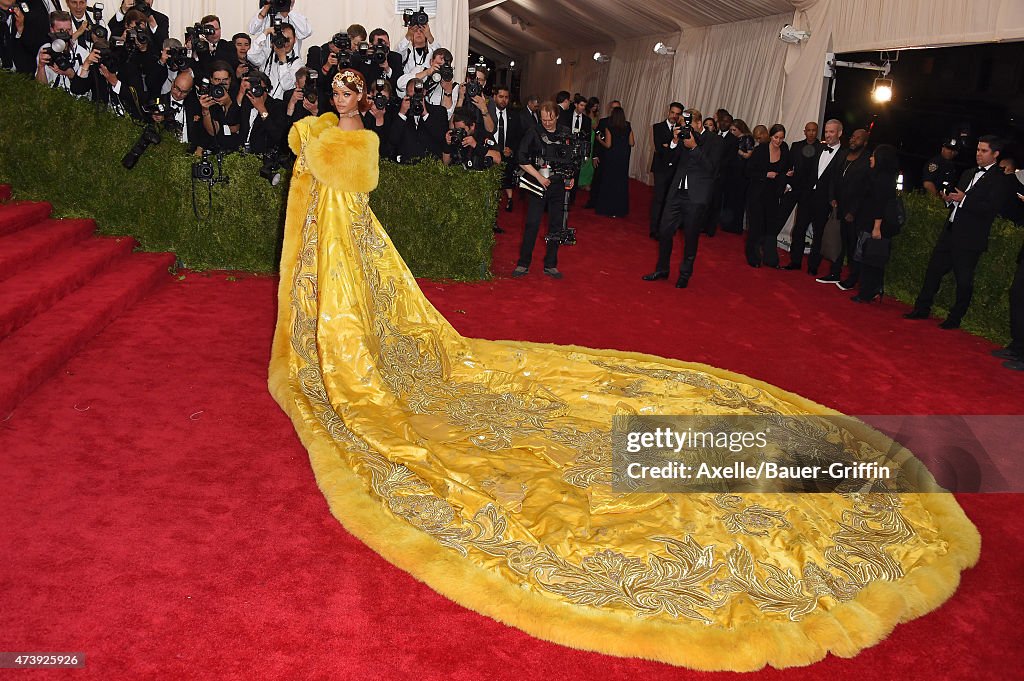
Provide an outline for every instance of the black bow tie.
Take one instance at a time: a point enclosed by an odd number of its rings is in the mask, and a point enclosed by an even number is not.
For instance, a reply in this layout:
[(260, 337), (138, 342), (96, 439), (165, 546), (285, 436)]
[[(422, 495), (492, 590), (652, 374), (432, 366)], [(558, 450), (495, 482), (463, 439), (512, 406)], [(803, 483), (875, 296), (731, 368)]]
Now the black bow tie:
[(831, 147), (825, 147), (824, 151), (825, 151), (831, 154), (832, 153), (836, 150)]
[(987, 171), (988, 170), (984, 167), (978, 166), (980, 167), (975, 168), (975, 173), (983, 173)]

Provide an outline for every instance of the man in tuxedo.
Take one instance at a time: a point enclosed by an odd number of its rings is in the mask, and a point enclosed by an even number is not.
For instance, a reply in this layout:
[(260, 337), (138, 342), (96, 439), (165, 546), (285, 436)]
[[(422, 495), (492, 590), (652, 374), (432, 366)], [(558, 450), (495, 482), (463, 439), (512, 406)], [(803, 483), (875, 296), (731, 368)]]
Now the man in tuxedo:
[(398, 79), (403, 73), (402, 56), (397, 52), (391, 50), (390, 36), (386, 30), (382, 28), (376, 28), (369, 33), (369, 42), (372, 47), (382, 43), (389, 51), (385, 63), (381, 66), (382, 76), (391, 83), (392, 91), (397, 91)]
[(701, 111), (689, 108), (685, 112), (691, 115), (692, 134), (683, 139), (677, 128), (668, 147), (675, 153), (675, 171), (665, 204), (659, 229), (659, 255), (655, 271), (642, 277), (646, 282), (668, 278), (673, 240), (678, 229), (683, 228), (685, 240), (684, 254), (675, 288), (686, 288), (693, 273), (699, 240), (705, 217), (705, 213), (712, 199), (713, 188), (719, 165), (721, 139), (716, 134), (704, 129)]
[(987, 250), (991, 225), (1004, 204), (1011, 185), (998, 167), (999, 157), (1004, 148), (1004, 142), (993, 135), (979, 137), (976, 155), (977, 167), (965, 171), (955, 189), (942, 195), (952, 210), (930, 258), (923, 284), (912, 311), (903, 316), (908, 319), (924, 319), (928, 317), (935, 296), (945, 275), (952, 270), (956, 281), (956, 298), (947, 318), (939, 326), (944, 329), (957, 329), (971, 302), (975, 270), (982, 253)]
[(158, 47), (163, 45), (165, 40), (169, 37), (169, 18), (164, 14), (152, 9), (153, 0), (122, 0), (119, 9), (109, 23), (111, 37), (123, 35), (127, 25), (126, 14), (134, 8), (143, 13), (146, 18), (145, 23), (150, 31), (151, 42), (155, 43)]
[(402, 99), (397, 118), (391, 132), (390, 146), (394, 155), (393, 160), (400, 163), (414, 163), (424, 157), (428, 156), (440, 159), (444, 151), (445, 135), (448, 128), (448, 121), (445, 109), (441, 106), (429, 104), (424, 99), (421, 112), (414, 111), (411, 103), (418, 84), (422, 88), (422, 81), (413, 78), (407, 85), (406, 96)]
[(236, 59), (236, 49), (234, 43), (223, 39), (220, 18), (214, 15), (208, 15), (199, 20), (202, 26), (212, 28), (215, 32), (211, 35), (205, 35), (200, 38), (200, 45), (189, 45), (195, 48), (193, 52), (199, 65), (199, 69), (203, 74), (208, 75), (210, 65), (216, 61), (222, 61), (232, 64)]
[[(271, 97), (269, 93), (272, 86), (269, 77), (263, 73), (254, 73), (240, 83), (241, 102), (239, 108), (239, 119), (240, 125), (238, 134), (243, 148), (249, 153), (254, 154), (276, 153), (280, 143), (284, 137), (288, 120), (285, 101)], [(258, 79), (263, 90), (258, 97), (254, 93), (251, 80)]]
[[(592, 123), (586, 112), (587, 99), (577, 94), (573, 99), (570, 107), (559, 115), (558, 125), (568, 128), (572, 134), (582, 137), (589, 141), (591, 135)], [(570, 205), (574, 204), (579, 181), (579, 171), (575, 176), (572, 188), (569, 192), (570, 196)]]
[(285, 39), (283, 44), (276, 46), (268, 35), (259, 36), (255, 41), (248, 57), (260, 67), (261, 72), (269, 76), (271, 82), (270, 97), (283, 101), (285, 91), (295, 88), (295, 74), (303, 65), (293, 54), (293, 49), (296, 38), (295, 28), (286, 23), (279, 26), (281, 32)]
[(745, 211), (745, 192), (741, 191), (746, 182), (738, 151), (740, 138), (730, 132), (734, 121), (733, 116), (725, 109), (720, 109), (715, 113), (718, 129), (717, 134), (722, 141), (721, 148), (721, 164), (719, 175), (717, 198), (718, 215), (716, 220), (712, 221), (712, 227), (719, 224), (724, 232), (743, 234), (743, 218)]
[(519, 116), (515, 115), (508, 107), (510, 102), (510, 91), (507, 86), (501, 85), (496, 87), (493, 98), (489, 103), (490, 117), (495, 123), (495, 131), (492, 136), (502, 160), (504, 170), (502, 185), (507, 198), (506, 211), (511, 211), (513, 207), (514, 172), (518, 165), (515, 161), (515, 155), (523, 135), (522, 122)]
[(793, 210), (806, 194), (808, 195), (813, 184), (812, 179), (816, 177), (816, 169), (815, 162), (817, 158), (819, 126), (817, 122), (811, 121), (805, 124), (804, 131), (805, 138), (794, 143), (790, 148), (790, 156), (792, 160), (792, 166), (788, 172), (787, 189), (783, 195), (779, 214), (780, 224), (785, 224)]
[(189, 151), (193, 151), (198, 147), (204, 146), (201, 136), (202, 127), (200, 122), (201, 114), (201, 107), (193, 89), (194, 81), (192, 74), (186, 71), (178, 74), (172, 83), (169, 95), (161, 98), (169, 104), (167, 115), (153, 114), (153, 121), (177, 137), (180, 141), (188, 146)]
[(522, 111), (522, 127), (524, 131), (540, 124), (539, 111), (540, 102), (536, 95), (531, 95), (527, 98), (525, 106)]
[(653, 239), (658, 239), (660, 222), (665, 199), (672, 179), (674, 167), (671, 158), (673, 150), (669, 148), (674, 138), (674, 130), (684, 109), (683, 105), (678, 102), (672, 102), (669, 106), (666, 119), (653, 125), (652, 133), (654, 151), (650, 171), (654, 176), (654, 186), (650, 210), (649, 225), (649, 236)]
[(809, 187), (801, 198), (793, 228), (790, 250), (790, 263), (783, 269), (798, 270), (802, 267), (803, 252), (806, 244), (806, 228), (811, 224), (813, 235), (808, 264), (808, 274), (816, 276), (820, 265), (822, 240), (825, 226), (831, 212), (836, 206), (836, 179), (840, 175), (846, 154), (841, 145), (842, 123), (835, 119), (830, 119), (824, 126), (824, 141), (816, 150), (815, 161), (809, 168), (810, 176), (806, 179)]

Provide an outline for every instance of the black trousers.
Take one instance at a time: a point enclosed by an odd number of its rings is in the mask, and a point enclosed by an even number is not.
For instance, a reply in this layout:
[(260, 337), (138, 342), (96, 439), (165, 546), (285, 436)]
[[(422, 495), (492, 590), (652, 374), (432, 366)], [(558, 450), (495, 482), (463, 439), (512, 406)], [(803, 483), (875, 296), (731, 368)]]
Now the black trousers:
[(1021, 255), (1018, 259), (1018, 263), (1015, 275), (1010, 288), (1010, 317), (1011, 339), (1010, 348), (1020, 356), (1024, 357), (1024, 249), (1022, 249)]
[(808, 225), (812, 226), (813, 237), (808, 262), (808, 270), (816, 273), (821, 261), (821, 251), (824, 229), (831, 211), (831, 206), (813, 195), (809, 195), (798, 199), (796, 218), (793, 227), (790, 250), (790, 263), (801, 266), (806, 245), (806, 233)]
[(706, 210), (703, 220), (703, 231), (710, 236), (714, 236), (721, 221), (724, 196), (724, 182), (723, 178), (719, 177), (714, 180), (711, 201)]
[(742, 234), (744, 229), (744, 217), (746, 209), (748, 185), (748, 179), (740, 175), (733, 174), (723, 177), (722, 196), (722, 204), (719, 219), (722, 230), (731, 233)]
[(853, 255), (855, 251), (858, 238), (859, 231), (852, 222), (845, 221), (845, 212), (840, 208), (840, 225), (841, 247), (840, 253), (830, 268), (830, 275), (841, 276), (844, 262), (848, 263), (852, 272), (854, 265)]
[(973, 294), (973, 286), (976, 267), (982, 252), (953, 248), (950, 232), (946, 230), (942, 234), (931, 255), (921, 290), (915, 302), (914, 309), (925, 313), (929, 312), (945, 275), (952, 270), (956, 283), (956, 297), (947, 319), (959, 323), (968, 310)]
[(703, 203), (695, 203), (690, 200), (689, 191), (672, 188), (669, 192), (663, 212), (659, 233), (659, 254), (656, 271), (669, 272), (673, 241), (677, 231), (682, 228), (684, 235), (684, 257), (680, 267), (680, 276), (688, 279), (692, 274), (699, 243), (699, 237), (702, 230), (704, 217), (707, 206)]
[[(855, 263), (857, 266), (857, 275), (860, 280), (860, 284), (859, 295), (863, 298), (872, 298), (883, 291), (885, 268), (859, 263)], [(852, 270), (853, 262), (850, 266)]]
[(660, 229), (661, 219), (665, 202), (671, 184), (673, 173), (667, 169), (661, 172), (654, 173), (654, 184), (650, 209), (649, 230), (649, 234), (653, 236), (658, 236)]
[(764, 182), (752, 183), (749, 191), (747, 206), (748, 230), (745, 251), (748, 264), (758, 266), (762, 264), (773, 267), (779, 264), (776, 242), (781, 223), (779, 218), (780, 206), (779, 198), (773, 187)]
[[(529, 202), (527, 211), (526, 224), (517, 265), (529, 268), (534, 248), (538, 235), (543, 212), (547, 209), (549, 216), (549, 223), (548, 234), (557, 233), (563, 229), (564, 209), (564, 199), (566, 191), (560, 182), (551, 184), (543, 198), (529, 192)], [(544, 268), (557, 268), (558, 241), (552, 240), (547, 242), (544, 260)]]

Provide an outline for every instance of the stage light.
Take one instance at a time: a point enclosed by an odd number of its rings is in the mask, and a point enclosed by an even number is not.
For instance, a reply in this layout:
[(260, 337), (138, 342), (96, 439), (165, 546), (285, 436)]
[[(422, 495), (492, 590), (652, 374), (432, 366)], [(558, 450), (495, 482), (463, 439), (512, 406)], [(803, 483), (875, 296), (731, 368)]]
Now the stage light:
[(556, 60), (556, 65), (561, 65), (562, 63), (562, 58), (560, 57), (559, 56)]
[(599, 52), (594, 52), (593, 59), (597, 62), (602, 63), (606, 63), (610, 60), (610, 56)]
[(878, 103), (886, 103), (891, 101), (893, 93), (893, 80), (885, 78), (875, 79), (872, 91), (872, 99)]
[(516, 64), (515, 60), (511, 60), (509, 63), (509, 68), (514, 68)]
[(664, 56), (670, 56), (675, 54), (676, 50), (675, 48), (668, 46), (661, 42), (657, 42), (653, 49), (654, 53)]

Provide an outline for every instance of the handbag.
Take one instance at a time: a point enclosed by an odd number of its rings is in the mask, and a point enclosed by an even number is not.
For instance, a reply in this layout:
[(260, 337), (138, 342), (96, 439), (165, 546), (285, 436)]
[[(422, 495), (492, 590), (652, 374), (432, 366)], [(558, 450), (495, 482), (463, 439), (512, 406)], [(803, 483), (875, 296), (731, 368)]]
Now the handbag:
[(824, 228), (822, 238), (821, 253), (823, 257), (834, 262), (838, 257), (842, 250), (842, 243), (841, 228), (837, 211), (833, 209)]
[(858, 233), (858, 239), (854, 254), (854, 259), (866, 265), (874, 267), (884, 267), (889, 259), (891, 251), (891, 239), (887, 238), (873, 239), (870, 232), (862, 232)]

